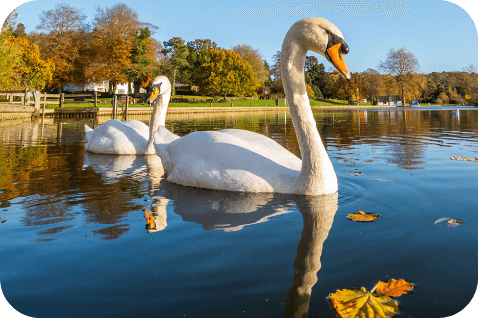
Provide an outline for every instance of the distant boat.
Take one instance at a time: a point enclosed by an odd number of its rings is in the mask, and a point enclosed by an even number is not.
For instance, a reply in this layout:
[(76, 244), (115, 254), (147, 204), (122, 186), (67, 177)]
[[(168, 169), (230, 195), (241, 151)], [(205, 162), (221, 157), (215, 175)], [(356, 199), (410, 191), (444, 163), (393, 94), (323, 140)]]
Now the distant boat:
[(412, 99), (410, 102), (410, 107), (420, 107), (420, 105), (417, 99)]

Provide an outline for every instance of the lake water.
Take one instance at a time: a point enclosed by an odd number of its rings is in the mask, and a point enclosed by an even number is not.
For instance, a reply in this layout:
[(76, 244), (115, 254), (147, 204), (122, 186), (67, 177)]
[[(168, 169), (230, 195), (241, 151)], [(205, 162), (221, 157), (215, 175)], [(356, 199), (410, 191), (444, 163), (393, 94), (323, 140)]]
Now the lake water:
[[(54, 119), (0, 122), (0, 255), (0, 280), (3, 293), (12, 306), (26, 315), (37, 317), (303, 317), (335, 317), (326, 301), (327, 295), (345, 287), (364, 287), (370, 291), (378, 281), (401, 278), (416, 284), (413, 293), (396, 298), (401, 308), (400, 317), (447, 317), (463, 309), (474, 295), (477, 285), (478, 243), (478, 162), (451, 160), (452, 156), (478, 158), (478, 109), (462, 107), (458, 110), (449, 108), (314, 111), (318, 127), (336, 171), (339, 183), (339, 194), (314, 197), (286, 195), (235, 193), (190, 188), (167, 183), (159, 160), (153, 156), (105, 156), (85, 153), (83, 124), (97, 125), (105, 121)], [(203, 114), (168, 116), (167, 127), (182, 136), (193, 131), (229, 128), (248, 129), (268, 136), (299, 156), (299, 151), (290, 117), (280, 113)], [(350, 221), (345, 217), (360, 210), (381, 214), (377, 221), (368, 223)], [(463, 224), (451, 228), (446, 221), (435, 224), (441, 218), (463, 219)]]

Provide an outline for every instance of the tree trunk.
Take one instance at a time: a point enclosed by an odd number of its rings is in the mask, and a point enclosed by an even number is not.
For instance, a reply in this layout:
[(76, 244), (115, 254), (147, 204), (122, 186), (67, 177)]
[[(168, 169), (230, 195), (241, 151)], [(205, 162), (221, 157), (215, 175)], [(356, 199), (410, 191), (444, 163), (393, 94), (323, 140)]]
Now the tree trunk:
[(176, 69), (175, 67), (173, 74), (173, 80), (172, 89), (172, 93), (175, 94), (175, 83), (176, 73)]

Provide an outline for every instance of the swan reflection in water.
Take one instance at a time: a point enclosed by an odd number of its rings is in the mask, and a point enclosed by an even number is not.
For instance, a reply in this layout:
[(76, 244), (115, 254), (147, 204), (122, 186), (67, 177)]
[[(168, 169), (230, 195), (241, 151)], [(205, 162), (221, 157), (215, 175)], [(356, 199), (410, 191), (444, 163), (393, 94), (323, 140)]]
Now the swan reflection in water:
[(159, 197), (165, 197), (171, 200), (174, 212), (182, 217), (184, 221), (194, 222), (202, 225), (204, 230), (212, 230), (237, 231), (248, 225), (266, 222), (270, 217), (299, 210), (303, 218), (303, 228), (297, 250), (296, 258), (293, 264), (295, 271), (292, 281), (292, 286), (287, 293), (285, 317), (307, 317), (312, 288), (317, 281), (317, 273), (321, 267), (320, 259), (324, 242), (329, 234), (338, 206), (338, 193), (318, 196), (305, 196), (281, 194), (247, 193), (208, 190), (183, 186), (171, 183), (163, 179), (157, 191)]
[(159, 184), (164, 174), (164, 170), (159, 157), (155, 155), (113, 155), (97, 154), (89, 152), (84, 153), (83, 169), (90, 167), (97, 173), (101, 175), (104, 183), (107, 184), (116, 183), (122, 177), (129, 176), (134, 179), (137, 178), (142, 179), (146, 174), (149, 179), (148, 186), (148, 194), (152, 197), (153, 201), (151, 207), (151, 211), (145, 211), (146, 223), (146, 228), (148, 233), (152, 233), (164, 230), (167, 226), (167, 214), (166, 210), (170, 200), (153, 194)]
[(273, 216), (299, 211), (303, 218), (303, 227), (300, 240), (298, 244), (296, 257), (293, 265), (295, 272), (292, 281), (292, 286), (287, 293), (286, 302), (285, 317), (306, 317), (313, 287), (317, 281), (317, 273), (321, 267), (320, 259), (324, 242), (329, 234), (338, 206), (338, 193), (318, 196), (306, 196), (283, 194), (257, 193), (249, 193), (209, 190), (178, 185), (165, 180), (160, 160), (155, 156), (126, 156), (102, 155), (85, 153), (85, 165), (90, 166), (104, 177), (106, 182), (114, 182), (117, 178), (130, 174), (138, 174), (145, 171), (149, 178), (148, 192), (153, 200), (150, 211), (145, 211), (146, 223), (146, 230), (150, 233), (161, 231), (167, 227), (167, 210), (168, 206), (185, 221), (198, 223), (206, 230), (238, 231), (249, 225), (266, 222)]

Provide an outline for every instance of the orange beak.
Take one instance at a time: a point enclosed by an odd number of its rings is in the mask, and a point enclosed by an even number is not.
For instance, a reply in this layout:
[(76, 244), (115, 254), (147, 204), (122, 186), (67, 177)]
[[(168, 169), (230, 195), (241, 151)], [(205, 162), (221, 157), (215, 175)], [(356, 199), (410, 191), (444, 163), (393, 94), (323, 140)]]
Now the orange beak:
[(148, 103), (152, 103), (156, 99), (160, 92), (158, 88), (156, 86), (152, 91), (148, 100)]
[(342, 44), (340, 43), (328, 48), (327, 50), (327, 54), (334, 65), (339, 71), (347, 80), (351, 80), (351, 75), (345, 63), (341, 49)]

